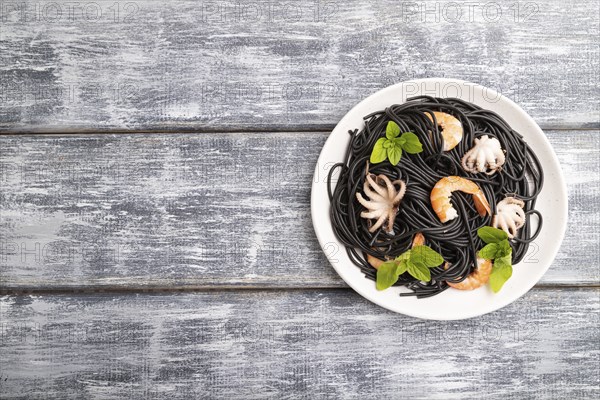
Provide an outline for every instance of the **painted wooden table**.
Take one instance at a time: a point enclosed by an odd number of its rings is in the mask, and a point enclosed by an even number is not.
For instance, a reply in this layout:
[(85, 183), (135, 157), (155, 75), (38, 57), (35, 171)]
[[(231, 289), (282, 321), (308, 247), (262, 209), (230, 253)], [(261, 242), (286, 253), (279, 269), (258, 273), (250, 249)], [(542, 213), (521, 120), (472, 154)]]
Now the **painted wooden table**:
[[(585, 399), (600, 396), (599, 200), (600, 178), (599, 38), (600, 6), (596, 0), (566, 0), (473, 2), (323, 1), (132, 1), (58, 2), (0, 1), (0, 215), (0, 399), (129, 398), (134, 399), (255, 398), (437, 398), (552, 398)], [(425, 321), (394, 314), (369, 303), (347, 287), (332, 270), (316, 240), (310, 220), (309, 191), (317, 157), (330, 129), (353, 105), (372, 92), (398, 81), (431, 76), (455, 77), (489, 86), (518, 102), (541, 125), (558, 154), (569, 187), (569, 231), (553, 265), (538, 285), (514, 304), (486, 316), (458, 322)]]

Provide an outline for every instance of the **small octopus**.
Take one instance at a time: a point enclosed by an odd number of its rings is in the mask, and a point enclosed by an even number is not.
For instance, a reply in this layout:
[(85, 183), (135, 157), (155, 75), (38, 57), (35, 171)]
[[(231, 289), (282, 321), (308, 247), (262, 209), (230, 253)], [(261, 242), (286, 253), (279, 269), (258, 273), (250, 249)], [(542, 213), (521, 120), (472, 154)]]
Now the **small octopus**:
[(488, 135), (484, 135), (475, 139), (475, 145), (462, 157), (462, 165), (465, 171), (472, 173), (485, 173), (490, 176), (500, 169), (505, 162), (505, 155), (498, 139), (493, 137), (491, 139)]
[(388, 233), (392, 233), (394, 221), (401, 201), (406, 191), (406, 186), (404, 181), (400, 180), (391, 181), (388, 177), (382, 174), (378, 175), (367, 173), (365, 182), (363, 188), (364, 193), (368, 196), (369, 200), (366, 200), (361, 193), (356, 193), (357, 200), (368, 210), (361, 212), (360, 217), (367, 219), (373, 219), (377, 221), (369, 228), (369, 232), (373, 233), (378, 229), (387, 221), (387, 226), (383, 229)]
[(526, 218), (524, 210), (524, 203), (522, 200), (508, 196), (497, 204), (496, 209), (496, 213), (493, 218), (492, 223), (493, 227), (501, 229), (506, 232), (511, 239), (516, 235), (518, 230), (525, 224)]

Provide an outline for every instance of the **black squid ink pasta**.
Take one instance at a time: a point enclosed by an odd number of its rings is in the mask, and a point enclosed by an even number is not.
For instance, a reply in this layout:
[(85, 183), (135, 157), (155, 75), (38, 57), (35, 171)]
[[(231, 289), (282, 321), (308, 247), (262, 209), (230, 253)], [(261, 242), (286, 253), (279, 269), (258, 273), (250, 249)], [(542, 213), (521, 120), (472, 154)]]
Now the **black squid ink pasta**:
[[(400, 294), (421, 298), (433, 296), (466, 279), (476, 268), (478, 251), (487, 244), (476, 234), (479, 228), (491, 225), (499, 202), (510, 195), (521, 200), (525, 222), (510, 240), (513, 266), (523, 259), (531, 242), (536, 238), (542, 228), (542, 215), (535, 209), (536, 199), (542, 187), (544, 176), (539, 160), (520, 134), (513, 130), (498, 114), (460, 99), (419, 96), (364, 117), (364, 127), (349, 132), (351, 137), (344, 161), (333, 166), (328, 175), (328, 192), (330, 203), (330, 216), (335, 235), (343, 243), (352, 262), (371, 280), (377, 280), (377, 270), (368, 260), (369, 255), (381, 260), (390, 260), (409, 250), (416, 234), (420, 233), (424, 236), (426, 245), (440, 254), (445, 263), (430, 269), (431, 280), (426, 283), (406, 273), (401, 274), (393, 286), (403, 286), (411, 290)], [(391, 181), (402, 180), (405, 184), (405, 193), (397, 209), (391, 232), (382, 227), (370, 232), (373, 221), (360, 215), (366, 209), (357, 199), (357, 193), (362, 193), (367, 174), (387, 176)], [(456, 218), (443, 223), (432, 207), (431, 193), (437, 182), (448, 176), (464, 177), (478, 185), (489, 203), (490, 212), (483, 216), (477, 210), (471, 195), (460, 191), (453, 191), (451, 201), (458, 214)], [(369, 159), (377, 141), (386, 135), (386, 127), (390, 120), (395, 122), (402, 132), (413, 132), (422, 143), (422, 151), (417, 154), (402, 153), (400, 162), (395, 166), (390, 162), (370, 163)], [(503, 165), (493, 174), (467, 172), (463, 166), (463, 157), (472, 148), (475, 141), (485, 135), (499, 141), (505, 157)], [(434, 111), (448, 114), (459, 120), (462, 125), (462, 138), (455, 147), (448, 151), (444, 150), (443, 128), (435, 122)], [(537, 229), (531, 230), (531, 218), (537, 219)]]

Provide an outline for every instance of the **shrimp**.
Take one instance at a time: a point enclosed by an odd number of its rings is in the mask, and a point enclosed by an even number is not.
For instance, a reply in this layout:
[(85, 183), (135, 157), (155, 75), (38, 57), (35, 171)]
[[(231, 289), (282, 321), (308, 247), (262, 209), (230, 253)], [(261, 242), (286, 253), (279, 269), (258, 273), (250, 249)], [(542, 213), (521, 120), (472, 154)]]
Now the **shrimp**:
[(367, 260), (372, 267), (373, 265), (373, 268), (378, 269), (385, 261), (378, 258), (369, 254), (367, 254)]
[[(442, 112), (434, 111), (435, 120), (441, 131), (443, 139), (443, 151), (451, 151), (463, 138), (463, 128), (461, 122), (455, 117), (449, 114)], [(433, 122), (433, 118), (429, 112), (424, 114)]]
[(470, 180), (457, 176), (449, 176), (441, 179), (436, 183), (430, 194), (430, 198), (433, 209), (436, 213), (442, 223), (455, 219), (459, 214), (450, 202), (451, 193), (457, 190), (473, 195), (473, 199), (476, 209), (481, 217), (491, 212), (490, 206), (483, 192), (477, 184)]
[(468, 275), (466, 279), (461, 282), (457, 283), (447, 282), (448, 285), (456, 289), (463, 290), (471, 290), (476, 289), (482, 286), (487, 283), (490, 277), (492, 269), (492, 264), (491, 260), (487, 260), (477, 256), (477, 266), (475, 270)]
[(420, 232), (417, 232), (414, 237), (412, 243), (412, 247), (420, 246), (425, 244), (425, 239), (424, 235)]

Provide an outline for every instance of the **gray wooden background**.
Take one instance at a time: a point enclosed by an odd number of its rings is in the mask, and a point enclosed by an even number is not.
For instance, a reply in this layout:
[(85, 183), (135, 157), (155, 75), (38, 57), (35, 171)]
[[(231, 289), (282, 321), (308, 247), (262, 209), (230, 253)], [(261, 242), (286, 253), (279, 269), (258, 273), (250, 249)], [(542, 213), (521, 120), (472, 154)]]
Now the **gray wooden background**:
[[(587, 399), (600, 397), (600, 176), (600, 3), (596, 0), (495, 1), (491, 2), (397, 1), (130, 1), (0, 1), (0, 376), (0, 399), (86, 399), (303, 398), (312, 399), (415, 398)], [(312, 231), (309, 196), (314, 166), (329, 131), (353, 105), (371, 93), (396, 82), (423, 77), (454, 77), (490, 86), (519, 103), (541, 125), (558, 154), (569, 189), (569, 227), (558, 257), (540, 283), (516, 303), (486, 316), (458, 322), (425, 321), (394, 314), (367, 302), (344, 284), (329, 265)]]

